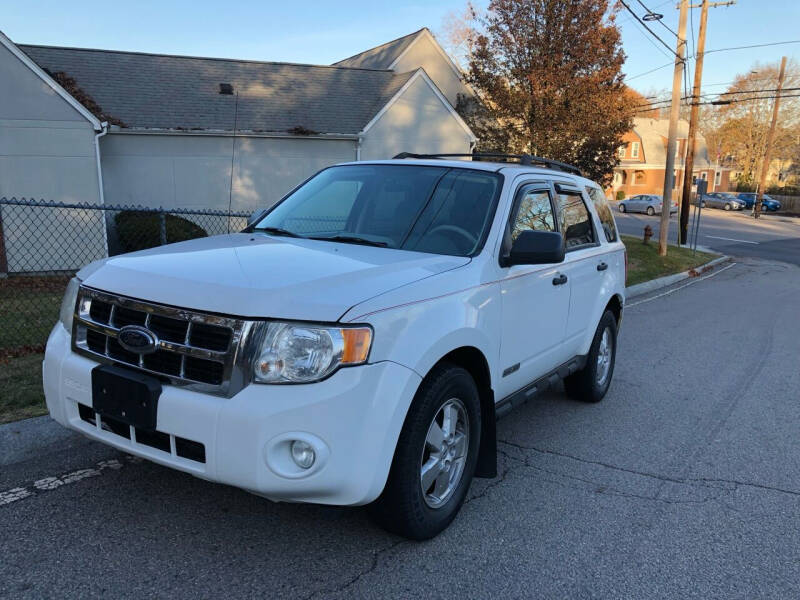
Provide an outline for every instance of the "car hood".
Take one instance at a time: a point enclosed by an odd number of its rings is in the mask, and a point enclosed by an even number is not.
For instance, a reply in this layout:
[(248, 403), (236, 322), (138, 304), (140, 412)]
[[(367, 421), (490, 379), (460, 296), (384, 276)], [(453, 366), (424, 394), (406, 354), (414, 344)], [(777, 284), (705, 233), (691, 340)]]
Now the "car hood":
[(382, 293), (469, 263), (469, 257), (455, 257), (349, 244), (271, 236), (257, 233), (224, 235), (198, 239), (109, 258), (99, 264), (90, 265), (78, 274), (85, 285), (114, 294), (185, 308), (245, 317), (324, 321), (337, 321), (350, 307)]

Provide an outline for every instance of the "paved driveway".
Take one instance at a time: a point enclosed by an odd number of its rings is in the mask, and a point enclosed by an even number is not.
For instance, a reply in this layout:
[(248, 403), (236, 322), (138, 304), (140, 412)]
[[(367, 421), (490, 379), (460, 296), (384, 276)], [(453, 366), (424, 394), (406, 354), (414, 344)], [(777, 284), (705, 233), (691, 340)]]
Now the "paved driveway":
[[(143, 462), (36, 422), (35, 436), (53, 436), (48, 450), (32, 455), (19, 449), (19, 436), (32, 435), (28, 427), (5, 428), (6, 463), (0, 469), (0, 597), (102, 597), (459, 598), (602, 597), (606, 598), (709, 597), (729, 598), (800, 597), (800, 317), (800, 268), (791, 265), (747, 260), (670, 294), (633, 301), (626, 310), (617, 369), (608, 398), (598, 405), (583, 405), (554, 392), (524, 406), (499, 423), (501, 477), (474, 482), (468, 502), (450, 529), (429, 543), (410, 543), (374, 528), (360, 509), (278, 504)], [(769, 304), (771, 310), (748, 317), (742, 307), (755, 301)]]

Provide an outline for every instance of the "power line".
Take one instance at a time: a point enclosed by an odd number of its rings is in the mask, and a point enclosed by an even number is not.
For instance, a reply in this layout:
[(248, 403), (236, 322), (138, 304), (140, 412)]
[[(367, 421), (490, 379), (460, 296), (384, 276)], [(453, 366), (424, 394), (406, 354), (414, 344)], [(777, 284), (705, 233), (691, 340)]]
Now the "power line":
[[(719, 105), (726, 105), (732, 103), (773, 99), (778, 96), (773, 95), (768, 96), (759, 96), (744, 98), (737, 98), (718, 100), (710, 100), (696, 103), (698, 105), (708, 105), (712, 104)], [(642, 104), (632, 107), (635, 109), (650, 110), (654, 110), (666, 108), (672, 100), (663, 100), (655, 102)], [(800, 97), (800, 94), (781, 94), (781, 99), (787, 98)], [(778, 90), (755, 90), (743, 93), (756, 93), (775, 92)], [(800, 88), (784, 88), (783, 91), (800, 91)], [(688, 95), (680, 99), (682, 101), (690, 100), (692, 98)], [(690, 102), (685, 104), (696, 104)]]
[[(677, 33), (664, 23), (662, 19), (658, 17), (657, 22), (665, 28), (676, 37), (678, 37)], [(656, 14), (645, 5), (641, 0), (636, 0), (645, 10), (649, 14)]]
[(800, 43), (800, 40), (791, 40), (787, 41), (760, 44), (748, 45), (735, 47), (725, 48), (710, 50), (705, 51), (705, 54), (719, 52), (736, 50), (754, 48), (774, 46), (781, 45), (791, 44), (795, 44)]
[(684, 59), (680, 57), (674, 50), (672, 50), (671, 46), (662, 39), (636, 14), (624, 0), (620, 0), (620, 3), (625, 7), (628, 12), (632, 14), (641, 25), (656, 39), (663, 45), (666, 47), (670, 54), (678, 58), (683, 61)]
[(636, 74), (638, 75), (624, 78), (628, 81), (647, 75), (654, 72), (675, 65), (671, 62), (666, 64), (652, 69), (642, 73)]

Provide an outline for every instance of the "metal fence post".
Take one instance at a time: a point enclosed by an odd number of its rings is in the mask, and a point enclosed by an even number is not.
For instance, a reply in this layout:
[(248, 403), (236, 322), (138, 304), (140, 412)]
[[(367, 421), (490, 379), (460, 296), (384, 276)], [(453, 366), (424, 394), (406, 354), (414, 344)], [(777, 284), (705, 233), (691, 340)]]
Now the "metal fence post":
[(160, 235), (160, 245), (167, 245), (166, 224), (166, 220), (164, 211), (160, 209), (159, 213)]

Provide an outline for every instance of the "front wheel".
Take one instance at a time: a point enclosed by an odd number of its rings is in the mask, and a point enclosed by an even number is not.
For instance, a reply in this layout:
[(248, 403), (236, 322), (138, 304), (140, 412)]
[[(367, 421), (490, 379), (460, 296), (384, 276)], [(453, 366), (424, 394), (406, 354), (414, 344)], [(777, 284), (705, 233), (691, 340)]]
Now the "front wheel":
[(653, 216), (655, 213), (653, 207), (648, 207), (646, 211), (647, 215), (649, 216)]
[(731, 204), (727, 203), (726, 203), (724, 207), (724, 210), (729, 211), (731, 210)]
[(422, 540), (434, 537), (448, 526), (460, 510), (474, 474), (481, 434), (480, 405), (478, 389), (471, 375), (464, 369), (454, 365), (444, 364), (436, 367), (424, 380), (409, 410), (399, 438), (387, 483), (381, 495), (369, 508), (371, 516), (387, 530), (411, 539)]
[(617, 344), (617, 323), (613, 313), (607, 310), (603, 315), (599, 323), (583, 369), (567, 377), (564, 381), (567, 394), (575, 399), (587, 402), (598, 402), (603, 399), (610, 385), (614, 369)]
[(619, 212), (621, 213), (625, 213), (626, 211), (626, 207), (624, 204), (620, 204), (618, 208)]

